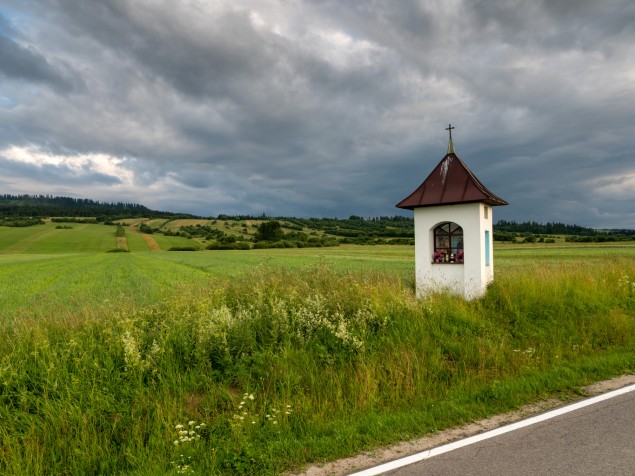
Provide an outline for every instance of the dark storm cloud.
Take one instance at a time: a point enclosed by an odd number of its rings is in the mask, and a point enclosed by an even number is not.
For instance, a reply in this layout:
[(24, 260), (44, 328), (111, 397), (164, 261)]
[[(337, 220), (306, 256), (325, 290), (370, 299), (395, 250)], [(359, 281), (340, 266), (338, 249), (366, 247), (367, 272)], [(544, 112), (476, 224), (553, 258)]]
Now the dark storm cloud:
[[(140, 9), (136, 3), (111, 0), (96, 2), (61, 1), (60, 19), (69, 25), (73, 34), (88, 41), (94, 41), (109, 49), (122, 58), (132, 60), (149, 75), (162, 78), (183, 94), (195, 96), (222, 96), (235, 88), (233, 81), (256, 76), (276, 58), (267, 54), (267, 45), (263, 45), (245, 15), (229, 12), (224, 13), (213, 22), (202, 24), (195, 11), (184, 15), (174, 14), (169, 4), (161, 2), (146, 4)], [(198, 23), (194, 29), (189, 21)]]
[[(20, 187), (71, 183), (91, 198), (108, 200), (108, 192), (150, 206), (209, 215), (219, 213), (262, 213), (310, 216), (387, 215), (398, 213), (393, 204), (411, 192), (443, 157), (447, 144), (444, 128), (454, 123), (457, 152), (487, 186), (512, 204), (496, 210), (496, 218), (563, 222), (597, 226), (635, 227), (633, 207), (634, 162), (635, 82), (635, 6), (629, 1), (469, 2), (316, 1), (190, 2), (106, 0), (88, 3), (68, 0), (10, 1), (0, 12), (0, 153), (13, 147), (41, 151), (63, 159), (56, 164), (19, 164), (18, 155), (3, 159), (0, 166), (11, 173), (11, 191), (20, 192)], [(117, 182), (107, 166), (119, 167), (123, 178)], [(85, 158), (104, 153), (107, 164)], [(76, 159), (85, 168), (69, 166)]]
[(0, 29), (0, 79), (9, 80), (23, 80), (31, 82), (46, 84), (62, 92), (68, 91), (74, 87), (67, 71), (62, 68), (53, 66), (48, 60), (32, 48), (22, 46), (2, 34)]

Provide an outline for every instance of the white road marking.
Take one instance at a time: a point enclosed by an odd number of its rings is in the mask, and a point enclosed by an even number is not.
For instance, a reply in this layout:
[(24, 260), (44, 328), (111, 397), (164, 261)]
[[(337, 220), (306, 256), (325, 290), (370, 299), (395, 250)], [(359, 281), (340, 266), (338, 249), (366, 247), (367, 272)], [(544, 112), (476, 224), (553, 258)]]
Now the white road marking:
[(418, 453), (371, 468), (351, 474), (350, 476), (374, 476), (412, 464), (445, 453), (516, 430), (589, 406), (627, 393), (635, 391), (635, 385), (631, 385), (623, 388), (577, 402), (573, 404), (544, 413), (515, 423), (438, 447)]

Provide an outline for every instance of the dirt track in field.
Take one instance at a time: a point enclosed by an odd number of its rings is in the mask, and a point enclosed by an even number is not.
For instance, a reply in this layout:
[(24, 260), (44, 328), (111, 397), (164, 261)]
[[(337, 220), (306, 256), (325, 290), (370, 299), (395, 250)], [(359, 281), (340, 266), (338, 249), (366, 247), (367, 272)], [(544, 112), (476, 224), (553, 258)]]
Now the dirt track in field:
[(129, 228), (131, 232), (132, 233), (137, 234), (141, 234), (142, 238), (144, 239), (150, 250), (151, 251), (156, 252), (161, 251), (161, 249), (156, 241), (151, 235), (143, 233), (140, 233), (139, 230), (130, 226)]

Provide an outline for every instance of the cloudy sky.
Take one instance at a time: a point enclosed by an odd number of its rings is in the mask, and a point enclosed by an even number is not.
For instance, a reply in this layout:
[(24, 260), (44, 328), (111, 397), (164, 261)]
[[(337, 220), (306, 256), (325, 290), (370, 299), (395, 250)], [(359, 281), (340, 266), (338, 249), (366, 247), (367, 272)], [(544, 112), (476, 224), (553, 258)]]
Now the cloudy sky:
[(1, 0), (0, 5), (0, 193), (38, 193), (140, 203), (156, 209), (214, 215), (221, 213), (340, 217), (406, 214), (393, 206), (414, 190), (446, 153), (448, 123), (452, 123), (456, 152), (488, 188), (511, 204), (495, 209), (495, 219), (553, 221), (590, 226), (635, 228), (635, 3), (631, 0), (464, 0), (308, 0), (250, 1), (228, 0)]

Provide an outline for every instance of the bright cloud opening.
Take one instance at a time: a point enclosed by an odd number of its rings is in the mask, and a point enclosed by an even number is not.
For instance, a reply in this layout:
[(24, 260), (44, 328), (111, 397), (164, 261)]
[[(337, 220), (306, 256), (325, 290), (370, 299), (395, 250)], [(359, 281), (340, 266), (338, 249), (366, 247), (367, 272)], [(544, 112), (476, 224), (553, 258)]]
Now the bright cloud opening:
[(97, 173), (115, 177), (122, 183), (128, 185), (132, 185), (134, 177), (132, 171), (126, 168), (126, 163), (129, 159), (106, 154), (86, 154), (64, 155), (54, 154), (50, 152), (44, 151), (37, 147), (24, 147), (12, 146), (0, 151), (0, 156), (12, 161), (29, 164), (39, 167), (47, 166), (51, 166), (68, 169), (76, 175), (81, 176)]
[(590, 181), (589, 184), (596, 194), (604, 198), (619, 199), (631, 199), (635, 198), (635, 174), (627, 174), (625, 175), (620, 175), (606, 176)]

